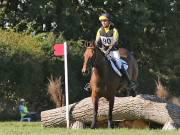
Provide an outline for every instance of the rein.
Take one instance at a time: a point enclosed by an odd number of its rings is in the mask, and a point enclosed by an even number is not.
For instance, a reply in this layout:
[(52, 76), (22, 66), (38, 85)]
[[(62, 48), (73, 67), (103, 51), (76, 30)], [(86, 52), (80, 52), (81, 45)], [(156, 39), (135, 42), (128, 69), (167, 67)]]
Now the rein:
[(108, 62), (110, 60), (107, 58), (111, 56), (106, 56), (104, 50), (99, 47), (96, 46), (94, 49), (94, 53), (92, 59), (93, 66), (96, 59), (98, 51), (97, 53), (98, 49), (100, 53), (103, 53), (101, 54), (103, 58), (104, 57)]

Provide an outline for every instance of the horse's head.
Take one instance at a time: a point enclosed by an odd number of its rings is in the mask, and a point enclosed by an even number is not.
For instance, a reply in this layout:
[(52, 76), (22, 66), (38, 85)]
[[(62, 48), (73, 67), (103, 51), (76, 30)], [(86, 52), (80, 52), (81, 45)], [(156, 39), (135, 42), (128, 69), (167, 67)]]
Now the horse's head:
[(84, 75), (88, 74), (88, 62), (92, 59), (94, 52), (95, 47), (95, 43), (93, 42), (85, 42), (85, 45), (86, 49), (84, 55), (84, 61), (82, 69), (82, 74)]

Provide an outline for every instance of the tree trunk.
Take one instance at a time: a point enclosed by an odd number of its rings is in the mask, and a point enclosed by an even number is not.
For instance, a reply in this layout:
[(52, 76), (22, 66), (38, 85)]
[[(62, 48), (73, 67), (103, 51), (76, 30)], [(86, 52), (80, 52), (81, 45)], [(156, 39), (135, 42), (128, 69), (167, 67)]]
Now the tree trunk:
[[(179, 127), (180, 125), (180, 106), (178, 106), (174, 104), (166, 102), (155, 96), (149, 95), (139, 95), (135, 97), (115, 97), (115, 100), (113, 112), (113, 120), (133, 120), (142, 119), (146, 121), (150, 121), (158, 123), (163, 125), (168, 122), (169, 122), (173, 123)], [(76, 121), (78, 121), (82, 122), (86, 124), (91, 123), (92, 118), (93, 114), (93, 110), (92, 101), (90, 97), (84, 99), (79, 102), (70, 105), (70, 120), (72, 123)], [(61, 127), (66, 125), (66, 117), (65, 113), (66, 113), (65, 107), (60, 107), (62, 108), (58, 108), (41, 112), (41, 119), (43, 127)], [(103, 121), (107, 120), (108, 107), (108, 103), (105, 98), (100, 98), (99, 102), (98, 117), (97, 115), (98, 121)]]

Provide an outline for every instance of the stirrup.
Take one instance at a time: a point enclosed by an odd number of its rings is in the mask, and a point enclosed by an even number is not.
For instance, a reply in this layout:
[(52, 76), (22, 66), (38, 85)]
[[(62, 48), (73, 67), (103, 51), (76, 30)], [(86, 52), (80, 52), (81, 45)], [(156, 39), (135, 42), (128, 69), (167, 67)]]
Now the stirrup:
[(131, 82), (131, 84), (129, 84), (128, 96), (136, 97), (135, 96), (137, 95), (137, 91), (136, 90), (137, 86), (135, 82)]
[(88, 83), (84, 86), (84, 90), (89, 92), (90, 90), (90, 83)]
[(128, 85), (129, 89), (135, 90), (137, 87), (136, 83), (132, 81), (129, 85), (129, 87)]

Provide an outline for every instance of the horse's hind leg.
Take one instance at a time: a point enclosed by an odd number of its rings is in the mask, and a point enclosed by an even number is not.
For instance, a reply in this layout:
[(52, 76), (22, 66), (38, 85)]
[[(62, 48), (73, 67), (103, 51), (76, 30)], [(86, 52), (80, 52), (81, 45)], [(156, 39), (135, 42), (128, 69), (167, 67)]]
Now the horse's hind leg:
[(108, 128), (113, 128), (112, 115), (112, 113), (114, 105), (114, 96), (109, 99), (109, 104), (108, 117)]
[(98, 109), (98, 104), (99, 98), (96, 93), (94, 95), (92, 92), (92, 96), (93, 108), (93, 117), (92, 121), (91, 128), (92, 129), (96, 128), (97, 117)]

